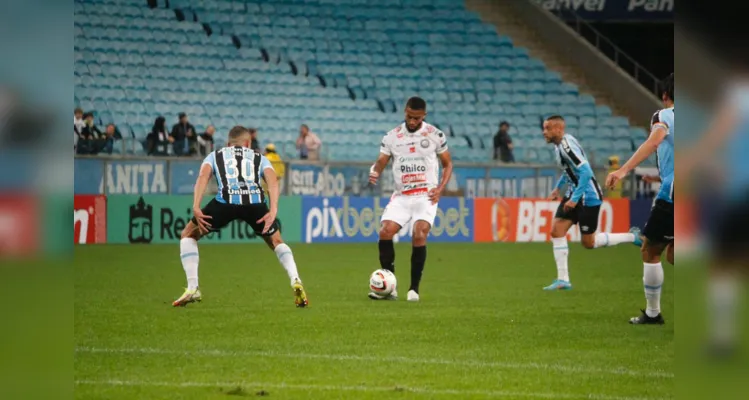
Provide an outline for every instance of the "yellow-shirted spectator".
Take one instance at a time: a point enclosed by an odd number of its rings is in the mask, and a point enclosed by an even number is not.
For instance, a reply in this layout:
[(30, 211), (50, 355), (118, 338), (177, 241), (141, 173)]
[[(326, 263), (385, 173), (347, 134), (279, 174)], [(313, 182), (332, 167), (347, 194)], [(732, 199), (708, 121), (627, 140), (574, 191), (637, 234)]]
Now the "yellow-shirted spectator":
[[(285, 174), (285, 164), (276, 151), (275, 145), (271, 143), (265, 146), (265, 156), (271, 163), (274, 169), (278, 179), (279, 185), (279, 190), (283, 190), (283, 184), (282, 180)], [(267, 195), (267, 187), (265, 181), (263, 181), (262, 186)]]
[[(606, 195), (607, 198), (617, 199), (622, 198), (622, 180), (619, 180), (613, 189), (608, 189)], [(608, 158), (609, 167), (608, 172), (611, 173), (618, 170), (620, 167), (620, 161), (618, 156), (612, 156)]]

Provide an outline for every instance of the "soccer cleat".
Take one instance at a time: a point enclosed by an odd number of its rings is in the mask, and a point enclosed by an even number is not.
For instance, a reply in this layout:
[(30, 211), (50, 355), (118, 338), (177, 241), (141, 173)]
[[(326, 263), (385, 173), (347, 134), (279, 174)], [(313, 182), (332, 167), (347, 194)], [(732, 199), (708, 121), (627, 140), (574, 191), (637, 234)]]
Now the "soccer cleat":
[(306, 293), (300, 280), (296, 278), (292, 286), (294, 293), (295, 299), (295, 303), (296, 307), (301, 308), (307, 307), (309, 304)]
[(642, 245), (642, 239), (641, 232), (640, 228), (636, 227), (633, 227), (628, 231), (634, 235), (634, 239), (633, 244), (637, 246), (637, 247), (641, 247)]
[(413, 290), (409, 290), (407, 294), (407, 301), (412, 302), (418, 302), (420, 298), (418, 293), (417, 292)]
[(545, 287), (542, 289), (548, 291), (555, 290), (571, 290), (572, 286), (570, 282), (558, 279), (557, 279), (553, 281), (551, 285)]
[(660, 312), (656, 317), (649, 317), (644, 309), (641, 310), (641, 315), (637, 317), (632, 317), (629, 321), (629, 323), (635, 325), (648, 324), (663, 325), (665, 322)]
[(173, 307), (183, 307), (190, 303), (196, 302), (200, 302), (202, 299), (202, 295), (199, 289), (186, 289), (182, 296), (173, 302)]
[(368, 297), (373, 300), (397, 300), (398, 298), (397, 290), (394, 289), (390, 294), (385, 296), (378, 294), (374, 292), (369, 292)]

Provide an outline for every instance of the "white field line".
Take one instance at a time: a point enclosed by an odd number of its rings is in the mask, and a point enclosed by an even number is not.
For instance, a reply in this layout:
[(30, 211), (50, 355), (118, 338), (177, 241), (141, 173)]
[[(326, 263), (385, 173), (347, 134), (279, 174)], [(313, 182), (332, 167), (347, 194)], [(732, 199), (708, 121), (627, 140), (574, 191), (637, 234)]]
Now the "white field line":
[(344, 361), (356, 361), (386, 363), (401, 363), (442, 365), (481, 368), (551, 371), (593, 375), (624, 375), (637, 377), (660, 378), (671, 379), (675, 377), (673, 373), (659, 370), (649, 371), (632, 370), (624, 368), (601, 368), (530, 362), (523, 363), (503, 362), (492, 362), (443, 359), (430, 359), (399, 357), (385, 357), (333, 354), (283, 353), (256, 351), (197, 350), (173, 350), (149, 348), (106, 348), (76, 347), (76, 353), (143, 354), (221, 357), (252, 357), (304, 359), (320, 359)]
[(663, 400), (662, 398), (644, 397), (626, 397), (590, 394), (544, 393), (509, 391), (480, 390), (440, 389), (405, 387), (360, 386), (276, 383), (254, 382), (196, 382), (192, 381), (182, 382), (175, 382), (128, 380), (76, 380), (75, 385), (150, 387), (189, 388), (219, 387), (229, 389), (240, 387), (244, 389), (251, 388), (264, 390), (273, 389), (278, 389), (314, 391), (359, 392), (404, 392), (429, 395), (451, 395), (459, 398), (472, 395), (501, 398), (559, 399), (619, 400)]

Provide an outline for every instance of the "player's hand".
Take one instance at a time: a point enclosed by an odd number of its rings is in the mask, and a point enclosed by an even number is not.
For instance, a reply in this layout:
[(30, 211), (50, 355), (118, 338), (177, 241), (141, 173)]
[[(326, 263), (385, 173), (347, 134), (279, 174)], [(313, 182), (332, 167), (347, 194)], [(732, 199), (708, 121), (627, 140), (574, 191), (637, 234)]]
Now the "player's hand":
[(371, 171), (369, 175), (369, 183), (373, 185), (376, 185), (379, 177), (379, 175), (377, 172), (373, 171)]
[(621, 169), (617, 170), (617, 171), (610, 173), (607, 177), (605, 182), (605, 186), (610, 189), (613, 189), (617, 183), (621, 180), (626, 176), (626, 172)]
[(559, 189), (554, 189), (547, 198), (547, 200), (551, 200), (552, 201), (560, 199), (561, 197)]
[(574, 209), (577, 205), (577, 202), (570, 200), (568, 200), (564, 205), (563, 207), (565, 211), (570, 211)]
[(211, 225), (209, 221), (212, 217), (204, 214), (200, 208), (194, 208), (193, 211), (195, 219), (197, 222), (198, 227), (201, 234), (205, 234), (210, 231)]
[(428, 191), (428, 197), (432, 204), (437, 204), (441, 196), (442, 189), (438, 188), (433, 188)]
[(270, 228), (274, 222), (276, 218), (276, 212), (274, 211), (269, 211), (269, 212), (265, 214), (262, 218), (257, 221), (257, 223), (261, 223), (265, 225), (264, 226), (262, 232), (263, 234), (267, 233)]

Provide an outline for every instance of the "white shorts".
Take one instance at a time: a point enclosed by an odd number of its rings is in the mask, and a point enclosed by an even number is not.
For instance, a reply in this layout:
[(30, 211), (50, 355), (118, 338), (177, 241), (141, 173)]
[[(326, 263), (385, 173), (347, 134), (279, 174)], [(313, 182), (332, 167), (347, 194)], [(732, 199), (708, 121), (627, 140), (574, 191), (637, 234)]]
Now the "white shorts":
[(394, 195), (390, 200), (381, 217), (381, 221), (392, 221), (403, 227), (410, 221), (415, 222), (421, 220), (425, 221), (432, 226), (434, 222), (437, 213), (438, 205), (431, 202), (427, 196), (412, 196)]

